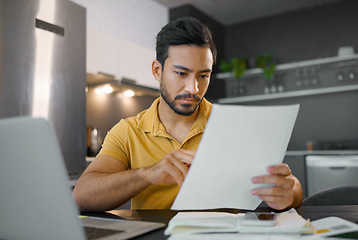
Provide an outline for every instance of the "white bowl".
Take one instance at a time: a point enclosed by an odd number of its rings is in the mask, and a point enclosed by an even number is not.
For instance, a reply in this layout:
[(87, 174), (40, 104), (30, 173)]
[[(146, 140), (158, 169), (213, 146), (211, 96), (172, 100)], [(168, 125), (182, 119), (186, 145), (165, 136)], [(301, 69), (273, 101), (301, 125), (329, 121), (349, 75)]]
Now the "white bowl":
[(354, 49), (352, 46), (341, 46), (343, 47), (339, 47), (338, 52), (338, 56), (348, 56), (353, 55), (355, 54)]

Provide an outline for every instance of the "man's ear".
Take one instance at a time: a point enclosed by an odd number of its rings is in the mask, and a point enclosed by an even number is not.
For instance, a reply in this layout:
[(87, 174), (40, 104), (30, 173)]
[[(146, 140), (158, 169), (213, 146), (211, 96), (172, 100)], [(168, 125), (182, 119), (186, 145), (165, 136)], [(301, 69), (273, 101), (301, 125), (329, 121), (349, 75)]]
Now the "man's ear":
[(162, 74), (162, 67), (161, 63), (157, 60), (154, 60), (152, 63), (152, 73), (154, 77), (157, 81), (160, 81)]

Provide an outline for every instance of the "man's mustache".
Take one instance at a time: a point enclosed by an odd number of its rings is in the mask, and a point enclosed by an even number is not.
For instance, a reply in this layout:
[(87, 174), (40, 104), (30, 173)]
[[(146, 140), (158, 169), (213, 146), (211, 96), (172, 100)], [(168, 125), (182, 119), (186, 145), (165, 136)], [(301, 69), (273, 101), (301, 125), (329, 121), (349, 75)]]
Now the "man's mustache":
[(198, 95), (189, 93), (183, 93), (185, 94), (180, 94), (175, 97), (175, 101), (176, 99), (185, 98), (192, 98), (198, 100), (200, 100), (200, 97)]

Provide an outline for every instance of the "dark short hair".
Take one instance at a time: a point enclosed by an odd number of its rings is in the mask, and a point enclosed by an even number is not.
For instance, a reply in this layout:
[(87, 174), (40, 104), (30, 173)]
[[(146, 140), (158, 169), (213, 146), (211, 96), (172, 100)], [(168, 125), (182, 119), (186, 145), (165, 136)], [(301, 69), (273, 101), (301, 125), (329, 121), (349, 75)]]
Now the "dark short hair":
[(211, 32), (208, 27), (201, 22), (197, 19), (192, 17), (183, 17), (170, 22), (164, 26), (158, 34), (156, 38), (156, 58), (161, 64), (164, 68), (164, 62), (168, 56), (168, 52), (169, 46), (184, 45), (192, 45), (202, 47), (209, 47), (212, 53), (213, 57), (213, 63), (216, 63), (217, 50), (213, 41)]

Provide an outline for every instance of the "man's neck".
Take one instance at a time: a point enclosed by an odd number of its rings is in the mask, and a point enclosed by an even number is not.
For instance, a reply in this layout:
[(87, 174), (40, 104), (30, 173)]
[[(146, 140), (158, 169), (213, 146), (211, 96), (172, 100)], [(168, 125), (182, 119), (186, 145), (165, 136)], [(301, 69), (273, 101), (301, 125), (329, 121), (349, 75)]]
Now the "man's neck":
[(199, 110), (199, 108), (197, 108), (195, 112), (189, 116), (180, 115), (174, 112), (166, 102), (161, 98), (160, 97), (160, 101), (158, 105), (158, 112), (159, 118), (161, 122), (165, 128), (168, 134), (175, 138), (178, 142), (182, 143), (185, 139), (191, 128), (197, 118)]

